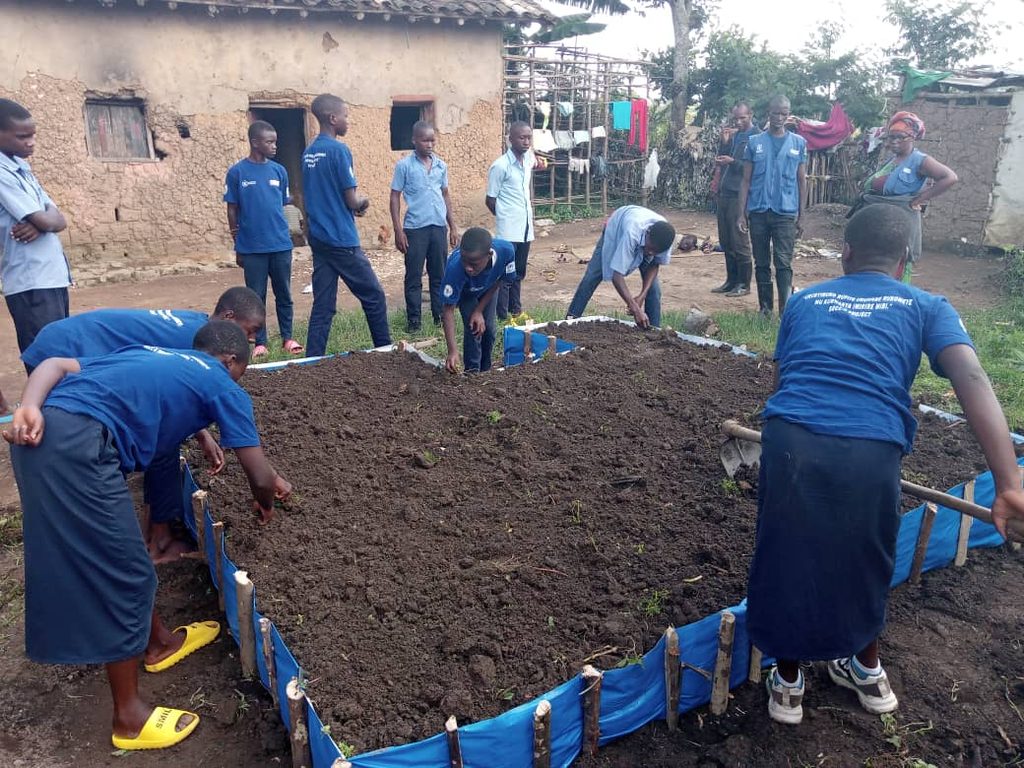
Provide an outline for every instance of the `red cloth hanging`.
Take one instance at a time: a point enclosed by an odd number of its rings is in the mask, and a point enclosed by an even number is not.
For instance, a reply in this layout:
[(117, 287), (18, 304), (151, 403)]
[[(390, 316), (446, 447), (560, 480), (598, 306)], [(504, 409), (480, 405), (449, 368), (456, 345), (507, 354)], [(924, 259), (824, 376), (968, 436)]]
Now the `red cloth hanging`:
[(796, 119), (796, 132), (806, 140), (808, 151), (822, 150), (838, 145), (853, 133), (854, 127), (852, 123), (839, 102), (835, 102), (832, 107), (830, 115), (827, 121), (823, 123)]
[(641, 153), (646, 153), (648, 137), (648, 105), (646, 99), (634, 99), (631, 103), (630, 130), (628, 141), (628, 145), (632, 146), (637, 145)]

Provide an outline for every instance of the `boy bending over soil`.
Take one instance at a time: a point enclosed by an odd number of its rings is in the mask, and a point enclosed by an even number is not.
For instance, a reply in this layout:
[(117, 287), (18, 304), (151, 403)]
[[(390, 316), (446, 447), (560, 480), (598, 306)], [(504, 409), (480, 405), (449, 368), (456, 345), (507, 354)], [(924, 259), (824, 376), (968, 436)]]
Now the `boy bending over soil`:
[(487, 230), (480, 228), (469, 228), (463, 235), (460, 247), (455, 249), (448, 260), (442, 284), (442, 324), (448, 351), (445, 368), (454, 374), (458, 369), (459, 357), (455, 335), (454, 310), (457, 305), (462, 316), (464, 328), (463, 354), (466, 372), (489, 370), (496, 336), (496, 309), (497, 295), (501, 285), (514, 283), (517, 279), (515, 260), (515, 246), (510, 242), (493, 238)]
[(894, 711), (898, 703), (879, 660), (878, 636), (884, 625), (899, 522), (901, 457), (911, 452), (916, 428), (909, 391), (924, 352), (934, 371), (950, 380), (994, 476), (996, 496), (991, 510), (996, 527), (1005, 537), (1007, 520), (1024, 517), (1024, 497), (1005, 418), (956, 311), (944, 299), (900, 282), (909, 250), (910, 222), (903, 211), (890, 206), (869, 206), (854, 216), (847, 226), (842, 260), (844, 275), (795, 294), (782, 317), (775, 354), (777, 389), (766, 405), (759, 487), (759, 517), (748, 595), (748, 627), (753, 644), (779, 661), (767, 679), (769, 716), (779, 723), (800, 724), (804, 683), (799, 661), (825, 660), (832, 681), (855, 692), (866, 711), (876, 714)]
[(143, 539), (124, 474), (147, 466), (155, 455), (176, 449), (184, 438), (214, 421), (220, 426), (222, 445), (235, 450), (264, 521), (272, 516), (274, 499), (288, 497), (292, 486), (275, 472), (263, 454), (249, 396), (236, 383), (247, 367), (249, 352), (247, 336), (236, 324), (215, 320), (196, 333), (193, 352), (138, 346), (99, 358), (48, 358), (30, 376), (12, 424), (2, 435), (11, 445), (11, 460), (20, 495), (24, 527), (26, 653), (34, 662), (56, 664), (105, 664), (113, 701), (112, 743), (118, 749), (153, 749), (171, 746), (186, 738), (198, 725), (197, 714), (148, 704), (138, 694), (138, 665), (141, 657), (148, 672), (161, 672), (218, 637), (218, 622), (196, 622), (170, 633), (153, 610), (157, 578)]

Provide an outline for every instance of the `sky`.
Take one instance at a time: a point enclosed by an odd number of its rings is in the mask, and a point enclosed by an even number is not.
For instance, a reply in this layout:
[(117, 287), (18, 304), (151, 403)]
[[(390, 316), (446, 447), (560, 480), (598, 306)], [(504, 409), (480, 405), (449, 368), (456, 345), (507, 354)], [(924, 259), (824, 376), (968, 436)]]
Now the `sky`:
[[(842, 54), (851, 49), (884, 48), (896, 43), (897, 31), (884, 21), (886, 0), (720, 0), (713, 24), (717, 29), (727, 29), (734, 25), (768, 43), (768, 47), (782, 53), (798, 52), (825, 21), (837, 21), (845, 31), (837, 45), (837, 53)], [(633, 14), (615, 17), (597, 16), (592, 19), (610, 25), (604, 32), (578, 38), (579, 44), (594, 52), (629, 59), (638, 58), (642, 49), (656, 50), (672, 46), (671, 14), (667, 6), (646, 10), (644, 16)], [(1020, 42), (1024, 32), (1024, 0), (989, 0), (987, 18), (994, 28), (1011, 27), (994, 38), (991, 53), (974, 62), (1024, 72), (1024, 46)], [(559, 15), (580, 11), (546, 0), (542, 3)]]

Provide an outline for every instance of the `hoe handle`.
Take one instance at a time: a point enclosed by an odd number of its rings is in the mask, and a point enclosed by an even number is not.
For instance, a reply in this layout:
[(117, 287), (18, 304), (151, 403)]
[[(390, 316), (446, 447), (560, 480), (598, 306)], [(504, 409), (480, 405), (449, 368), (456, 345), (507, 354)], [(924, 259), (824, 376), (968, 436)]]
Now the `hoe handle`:
[[(991, 524), (992, 520), (991, 509), (940, 491), (903, 480), (899, 483), (903, 492), (914, 497), (935, 503), (973, 517), (983, 522)], [(722, 432), (728, 436), (754, 442), (761, 443), (761, 432), (744, 427), (734, 420), (728, 420), (722, 423)], [(1011, 520), (1007, 528), (1011, 539), (1024, 541), (1024, 520)]]

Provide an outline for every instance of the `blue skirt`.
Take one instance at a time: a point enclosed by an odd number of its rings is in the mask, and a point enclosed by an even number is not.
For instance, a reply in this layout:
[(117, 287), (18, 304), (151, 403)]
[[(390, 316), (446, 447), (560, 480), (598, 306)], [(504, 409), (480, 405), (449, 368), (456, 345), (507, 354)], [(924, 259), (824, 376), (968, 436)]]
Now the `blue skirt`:
[(157, 578), (145, 546), (131, 496), (120, 469), (118, 449), (105, 426), (92, 418), (44, 406), (45, 431), (39, 447), (11, 446), (11, 458), (22, 504), (25, 563), (26, 651), (30, 659), (41, 663), (96, 664), (118, 661), (141, 655), (148, 644)]
[(819, 435), (775, 417), (765, 424), (760, 469), (756, 546), (751, 566), (747, 619), (751, 640), (764, 654), (787, 660), (822, 660), (849, 656), (863, 649), (878, 636), (884, 626), (899, 524), (901, 447), (890, 442)]

